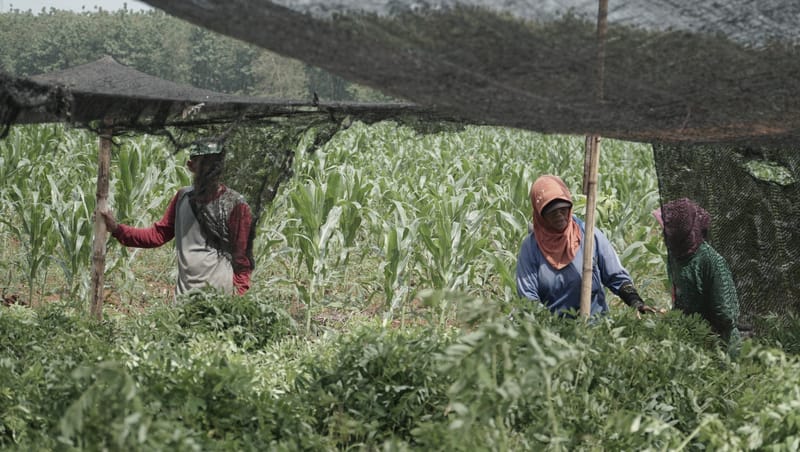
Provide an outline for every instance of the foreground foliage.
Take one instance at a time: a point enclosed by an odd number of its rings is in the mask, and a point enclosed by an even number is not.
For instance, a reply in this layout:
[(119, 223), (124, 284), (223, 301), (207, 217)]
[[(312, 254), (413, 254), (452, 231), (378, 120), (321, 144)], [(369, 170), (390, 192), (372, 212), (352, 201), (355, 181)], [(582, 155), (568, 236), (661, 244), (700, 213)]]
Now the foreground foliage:
[(385, 329), (378, 322), (361, 319), (340, 331), (309, 340), (298, 336), (291, 317), (274, 303), (251, 296), (234, 299), (202, 294), (177, 305), (154, 308), (138, 316), (116, 317), (97, 325), (71, 312), (70, 306), (57, 302), (38, 309), (12, 308), (0, 311), (0, 346), (5, 352), (0, 362), (0, 447), (22, 450), (335, 450), (368, 448), (441, 450), (634, 449), (795, 450), (800, 439), (800, 392), (795, 379), (800, 363), (780, 350), (748, 341), (739, 362), (731, 362), (700, 319), (672, 314), (638, 320), (628, 311), (617, 311), (590, 324), (554, 318), (545, 311), (520, 308), (512, 318), (490, 303), (462, 295), (460, 327)]
[[(589, 324), (556, 318), (514, 296), (515, 254), (529, 222), (528, 184), (540, 173), (560, 174), (577, 194), (582, 167), (580, 138), (544, 136), (505, 129), (479, 128), (425, 135), (389, 123), (368, 127), (356, 124), (313, 155), (296, 152), (294, 175), (266, 212), (259, 228), (252, 290), (242, 299), (196, 293), (171, 306), (172, 250), (132, 251), (109, 242), (106, 321), (98, 323), (87, 320), (86, 282), (90, 250), (91, 177), (96, 136), (52, 126), (16, 128), (0, 145), (5, 184), (1, 189), (4, 291), (39, 307), (0, 307), (0, 447), (16, 450), (600, 450), (796, 450), (800, 444), (800, 406), (797, 319), (765, 319), (759, 329), (770, 335), (745, 344), (738, 361), (732, 363), (700, 319), (670, 314), (637, 320), (629, 310), (612, 302), (612, 314)], [(667, 306), (662, 242), (650, 213), (658, 204), (656, 180), (647, 146), (606, 140), (603, 145), (598, 221), (650, 303)], [(121, 220), (143, 226), (159, 217), (174, 191), (189, 182), (181, 161), (153, 137), (122, 139), (114, 151), (111, 201)], [(585, 199), (578, 194), (575, 209), (581, 213)]]

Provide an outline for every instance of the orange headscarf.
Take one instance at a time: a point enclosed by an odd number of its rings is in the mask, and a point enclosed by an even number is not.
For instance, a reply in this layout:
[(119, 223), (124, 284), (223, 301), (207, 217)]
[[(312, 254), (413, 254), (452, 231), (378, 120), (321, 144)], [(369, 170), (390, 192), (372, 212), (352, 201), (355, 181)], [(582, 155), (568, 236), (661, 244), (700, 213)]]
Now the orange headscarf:
[[(529, 193), (533, 211), (533, 228), (536, 241), (540, 250), (550, 265), (559, 270), (570, 264), (574, 258), (580, 246), (580, 239), (581, 235), (579, 225), (571, 218), (567, 227), (562, 231), (554, 231), (546, 227), (541, 211), (552, 201), (558, 199), (572, 203), (571, 195), (566, 185), (559, 177), (551, 175), (542, 175), (532, 185)], [(570, 208), (570, 218), (573, 212)]]

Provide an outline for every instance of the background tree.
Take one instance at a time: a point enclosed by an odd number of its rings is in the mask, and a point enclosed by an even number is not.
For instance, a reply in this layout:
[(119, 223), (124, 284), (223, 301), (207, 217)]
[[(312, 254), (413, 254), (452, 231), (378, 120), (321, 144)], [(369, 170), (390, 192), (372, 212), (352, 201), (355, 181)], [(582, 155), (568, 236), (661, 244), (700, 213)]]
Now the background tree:
[(248, 94), (252, 91), (255, 80), (253, 73), (253, 63), (259, 51), (253, 47), (197, 27), (192, 27), (189, 37), (190, 47), (189, 80), (193, 86), (223, 92), (242, 94)]
[(309, 89), (312, 93), (316, 92), (321, 99), (336, 101), (347, 101), (354, 100), (354, 96), (350, 89), (348, 82), (342, 78), (315, 67), (310, 66), (306, 66), (305, 71), (308, 78), (308, 83)]
[(112, 12), (101, 10), (78, 12), (51, 9), (35, 13), (17, 9), (0, 15), (0, 70), (19, 76), (29, 76), (59, 70), (94, 61), (108, 54), (121, 63), (151, 75), (177, 82), (226, 93), (288, 99), (311, 99), (314, 92), (326, 101), (387, 101), (391, 99), (372, 89), (354, 84), (318, 68), (206, 30), (155, 10), (144, 11), (120, 10)]

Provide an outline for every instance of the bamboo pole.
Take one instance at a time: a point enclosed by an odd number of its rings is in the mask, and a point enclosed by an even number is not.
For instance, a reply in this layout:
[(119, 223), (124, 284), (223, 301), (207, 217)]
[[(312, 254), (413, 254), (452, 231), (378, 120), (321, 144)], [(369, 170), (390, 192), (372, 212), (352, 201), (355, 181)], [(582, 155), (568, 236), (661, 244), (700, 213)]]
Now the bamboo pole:
[[(582, 285), (580, 303), (580, 314), (588, 319), (591, 312), (591, 297), (594, 249), (595, 212), (596, 208), (598, 170), (599, 166), (600, 140), (599, 135), (587, 135), (585, 143), (585, 155), (584, 168), (583, 191), (586, 196), (585, 226), (583, 248)], [(599, 0), (597, 27), (597, 49), (596, 72), (597, 85), (595, 91), (596, 101), (602, 102), (604, 95), (604, 72), (605, 46), (607, 27), (608, 0)]]
[(107, 209), (108, 203), (110, 156), (113, 131), (111, 127), (111, 122), (107, 120), (99, 137), (98, 156), (98, 168), (96, 198), (96, 205), (94, 219), (94, 236), (92, 258), (91, 293), (91, 314), (97, 321), (102, 320), (104, 277), (107, 232), (105, 223), (99, 212)]
[(594, 236), (595, 222), (596, 200), (599, 160), (599, 147), (600, 137), (596, 135), (590, 135), (586, 137), (586, 151), (589, 156), (588, 178), (584, 182), (587, 191), (583, 248), (582, 286), (580, 304), (580, 314), (585, 317), (589, 316), (591, 312), (591, 293), (593, 278)]

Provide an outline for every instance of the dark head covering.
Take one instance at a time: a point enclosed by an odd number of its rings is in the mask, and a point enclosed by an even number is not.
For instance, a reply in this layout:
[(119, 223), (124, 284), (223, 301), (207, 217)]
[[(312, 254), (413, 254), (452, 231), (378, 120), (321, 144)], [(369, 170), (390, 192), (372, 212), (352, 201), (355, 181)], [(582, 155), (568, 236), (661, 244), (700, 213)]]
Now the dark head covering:
[(709, 213), (693, 201), (687, 198), (682, 198), (663, 205), (661, 209), (661, 219), (663, 223), (666, 244), (670, 252), (680, 259), (686, 258), (694, 254), (700, 245), (706, 238), (711, 219)]
[(546, 215), (552, 211), (562, 208), (568, 207), (572, 208), (572, 203), (561, 199), (555, 199), (546, 205), (541, 211), (542, 216)]

